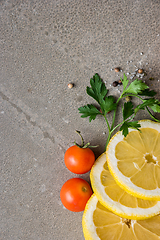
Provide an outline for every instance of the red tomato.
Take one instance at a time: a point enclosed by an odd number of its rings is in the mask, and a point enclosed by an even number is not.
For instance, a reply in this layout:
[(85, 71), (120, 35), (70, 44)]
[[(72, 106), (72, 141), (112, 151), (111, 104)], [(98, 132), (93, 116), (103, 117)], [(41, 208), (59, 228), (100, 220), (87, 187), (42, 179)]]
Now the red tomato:
[(72, 172), (78, 174), (83, 174), (89, 171), (93, 165), (95, 161), (95, 156), (93, 152), (90, 148), (81, 148), (75, 145), (67, 149), (66, 153), (65, 151), (64, 159), (66, 167)]
[(64, 184), (61, 189), (60, 193), (60, 197), (63, 205), (69, 210), (74, 212), (78, 212), (83, 211), (87, 202), (93, 193), (91, 188), (88, 182), (80, 178), (73, 178), (71, 179), (70, 179), (66, 182)]

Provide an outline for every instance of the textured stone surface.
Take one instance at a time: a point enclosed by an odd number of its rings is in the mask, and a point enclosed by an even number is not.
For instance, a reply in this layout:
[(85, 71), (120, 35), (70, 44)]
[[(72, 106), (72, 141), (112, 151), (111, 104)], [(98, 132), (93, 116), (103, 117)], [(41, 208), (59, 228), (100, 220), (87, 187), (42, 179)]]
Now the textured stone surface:
[[(159, 1), (143, 0), (132, 1), (118, 0), (99, 1), (53, 0), (40, 1), (1, 0), (0, 5), (0, 45), (1, 55), (0, 94), (1, 108), (0, 112), (1, 122), (1, 175), (0, 173), (1, 183), (0, 239), (15, 240), (19, 239), (26, 240), (83, 240), (83, 236), (81, 223), (82, 213), (73, 213), (63, 208), (59, 195), (60, 189), (64, 182), (75, 175), (71, 173), (65, 168), (63, 160), (65, 150), (76, 140), (80, 141), (74, 130), (80, 130), (87, 141), (99, 146), (95, 151), (96, 157), (103, 152), (107, 135), (107, 129), (104, 120), (99, 117), (90, 123), (85, 119), (80, 118), (77, 108), (88, 103), (93, 103), (92, 99), (88, 97), (85, 90), (90, 78), (98, 71), (112, 95), (119, 96), (122, 87), (113, 88), (112, 82), (119, 79), (125, 73), (129, 73), (129, 78), (136, 68), (143, 68), (148, 75), (143, 78), (150, 87), (160, 92), (160, 75), (159, 69), (160, 61), (160, 5)], [(120, 67), (123, 71), (118, 73), (110, 71), (116, 67)], [(149, 117), (145, 112), (136, 117), (140, 119)], [(70, 82), (75, 84), (71, 90), (67, 86)], [(85, 174), (83, 178), (89, 181), (89, 174)], [(155, 80), (149, 80), (150, 76)], [(156, 96), (160, 99), (160, 93)], [(108, 119), (111, 121), (111, 114)]]

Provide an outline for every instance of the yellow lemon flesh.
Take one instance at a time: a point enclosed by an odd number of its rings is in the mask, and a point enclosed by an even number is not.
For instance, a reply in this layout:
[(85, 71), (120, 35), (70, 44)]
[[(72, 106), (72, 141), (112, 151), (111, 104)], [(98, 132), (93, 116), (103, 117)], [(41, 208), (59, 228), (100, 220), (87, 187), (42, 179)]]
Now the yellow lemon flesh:
[(93, 194), (87, 204), (83, 215), (82, 224), (83, 228), (84, 236), (86, 240), (160, 240), (160, 215), (155, 216), (146, 220), (131, 220), (117, 216), (106, 208), (98, 201), (97, 197)]
[(125, 138), (120, 131), (113, 136), (108, 145), (106, 153), (108, 165), (110, 171), (118, 185), (130, 194), (136, 197), (149, 200), (160, 200), (160, 124), (149, 120), (144, 120), (139, 122), (141, 125), (140, 131), (136, 130), (130, 129), (129, 133)]
[(111, 174), (108, 168), (108, 165), (106, 161), (106, 155), (104, 152), (95, 162), (91, 170), (90, 176), (92, 187), (94, 192), (101, 204), (116, 214), (122, 217), (130, 219), (145, 219), (151, 217), (160, 213), (160, 201), (156, 201), (144, 200), (133, 196), (129, 194), (117, 184), (115, 180)]

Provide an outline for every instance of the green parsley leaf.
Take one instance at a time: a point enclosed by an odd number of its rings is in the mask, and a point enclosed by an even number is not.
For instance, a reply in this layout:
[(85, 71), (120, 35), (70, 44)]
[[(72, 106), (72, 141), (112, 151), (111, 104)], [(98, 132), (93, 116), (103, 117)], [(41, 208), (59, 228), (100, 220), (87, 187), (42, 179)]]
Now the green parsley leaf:
[(108, 90), (107, 90), (105, 85), (102, 81), (98, 74), (95, 74), (90, 80), (91, 89), (90, 87), (87, 87), (87, 94), (93, 98), (101, 105), (102, 102), (103, 104), (104, 98), (108, 92)]
[(155, 112), (160, 113), (160, 101), (158, 104), (153, 104), (152, 106), (148, 106)]
[(121, 132), (122, 130), (122, 134), (126, 137), (129, 131), (127, 130), (130, 128), (134, 128), (132, 129), (140, 130), (138, 129), (142, 126), (137, 122), (139, 121), (135, 121), (129, 122), (127, 121), (123, 123), (120, 129)]
[(121, 132), (122, 130), (122, 134), (126, 137), (128, 133), (128, 127), (127, 122), (124, 122), (120, 129)]
[(152, 97), (156, 95), (157, 93), (153, 90), (146, 89), (142, 91), (141, 90), (141, 94), (140, 92), (139, 95), (144, 96)]
[(90, 79), (90, 83), (91, 87), (87, 87), (87, 94), (96, 100), (99, 104), (103, 114), (106, 114), (108, 112), (116, 109), (117, 105), (116, 105), (114, 97), (112, 96), (107, 97), (106, 95), (108, 92), (105, 85), (102, 81), (98, 74), (96, 74)]
[(120, 78), (122, 82), (123, 86), (123, 92), (124, 92), (128, 84), (129, 80), (128, 80), (126, 75), (124, 74), (123, 80), (122, 78)]
[(105, 99), (103, 103), (102, 104), (105, 114), (108, 112), (113, 111), (111, 110), (116, 110), (117, 104), (115, 102), (115, 98), (112, 96), (107, 96), (109, 97), (105, 97)]
[(125, 91), (125, 93), (137, 94), (135, 95), (140, 94), (145, 90), (145, 89), (150, 88), (141, 80), (136, 79), (136, 80), (133, 81), (128, 87)]
[(134, 113), (133, 105), (132, 102), (125, 102), (124, 104), (124, 108), (122, 109), (123, 113), (123, 120), (125, 120), (129, 117)]
[(92, 104), (88, 104), (86, 105), (77, 109), (80, 111), (78, 112), (82, 114), (81, 117), (84, 118), (89, 117), (89, 122), (91, 122), (91, 120), (95, 120), (96, 116), (98, 115), (102, 115), (98, 109), (93, 105)]
[(145, 107), (149, 107), (155, 112), (160, 112), (160, 103), (157, 99), (153, 98), (149, 98), (151, 99), (145, 99), (142, 104), (140, 104), (136, 107), (134, 111), (135, 111), (135, 115), (140, 109), (143, 110), (145, 109)]

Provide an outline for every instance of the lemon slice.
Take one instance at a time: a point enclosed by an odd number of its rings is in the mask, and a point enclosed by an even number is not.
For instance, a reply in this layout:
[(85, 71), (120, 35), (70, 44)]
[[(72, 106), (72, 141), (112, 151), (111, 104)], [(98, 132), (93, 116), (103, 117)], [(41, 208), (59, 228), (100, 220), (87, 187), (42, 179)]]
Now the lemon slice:
[(160, 215), (155, 216), (146, 220), (131, 220), (117, 216), (106, 208), (98, 201), (97, 197), (93, 194), (87, 203), (83, 214), (82, 223), (84, 236), (86, 240), (160, 240)]
[(144, 199), (153, 200), (160, 200), (160, 124), (149, 120), (144, 120), (139, 122), (141, 125), (140, 131), (131, 129), (130, 128), (129, 133), (125, 138), (121, 132), (116, 133), (109, 142), (106, 153), (107, 157), (108, 165), (110, 171), (113, 176), (118, 184), (127, 192), (131, 194), (136, 197)]
[(153, 201), (140, 199), (129, 194), (118, 185), (111, 174), (108, 168), (108, 165), (106, 161), (106, 155), (104, 152), (96, 161), (93, 166), (91, 170), (90, 177), (93, 190), (98, 199), (101, 203), (104, 206), (119, 216), (131, 219), (145, 219), (158, 214), (160, 213), (160, 201)]

